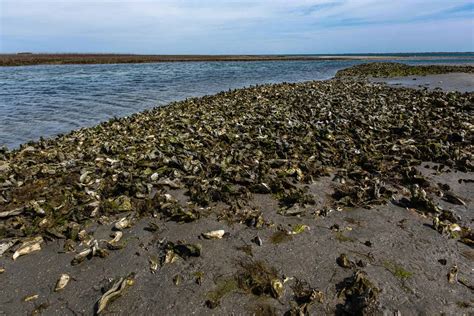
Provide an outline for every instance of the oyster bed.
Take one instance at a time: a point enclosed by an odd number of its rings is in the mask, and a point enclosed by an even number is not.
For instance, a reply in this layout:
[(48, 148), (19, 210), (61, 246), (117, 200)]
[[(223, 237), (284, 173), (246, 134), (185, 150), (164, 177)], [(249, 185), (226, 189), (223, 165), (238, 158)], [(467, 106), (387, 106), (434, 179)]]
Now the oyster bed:
[[(250, 298), (247, 304), (260, 313), (307, 313), (312, 309), (325, 312), (379, 312), (402, 303), (397, 298), (411, 287), (404, 282), (413, 274), (391, 261), (373, 257), (370, 252), (344, 246), (360, 239), (350, 232), (362, 222), (382, 228), (380, 240), (405, 223), (401, 212), (410, 212), (409, 224), (430, 236), (429, 246), (446, 244), (451, 254), (457, 261), (444, 261), (443, 279), (435, 295), (457, 294), (449, 312), (472, 308), (472, 271), (466, 268), (472, 260), (473, 235), (472, 230), (473, 112), (474, 94), (404, 89), (348, 80), (332, 80), (292, 84), (262, 85), (174, 103), (125, 118), (115, 119), (92, 128), (82, 129), (55, 139), (26, 144), (14, 151), (3, 150), (0, 155), (0, 257), (1, 278), (8, 278), (9, 270), (41, 254), (42, 246), (71, 275), (84, 273), (84, 266), (100, 267), (109, 273), (120, 270), (122, 275), (105, 275), (90, 270), (98, 279), (113, 278), (99, 296), (97, 288), (84, 299), (57, 300), (45, 289), (40, 298), (52, 302), (55, 313), (65, 312), (65, 306), (76, 305), (74, 310), (89, 313), (106, 310), (108, 302), (128, 291), (143, 295), (138, 284), (151, 274), (163, 275), (162, 292), (175, 295), (184, 307), (169, 310), (186, 314), (186, 299), (200, 301), (200, 314), (214, 308), (222, 308), (221, 312), (240, 309), (227, 296), (243, 295)], [(284, 272), (291, 264), (283, 263), (276, 269), (268, 252), (280, 245), (308, 251), (322, 240), (325, 251), (310, 259), (316, 263), (328, 256), (342, 278), (337, 281), (330, 278), (319, 284), (301, 267), (298, 278)], [(397, 289), (387, 280), (373, 283), (374, 276), (365, 272), (371, 265), (381, 267), (400, 281)], [(48, 310), (48, 305), (32, 295), (23, 299), (27, 311)], [(422, 301), (409, 298), (410, 306), (422, 311), (433, 311), (424, 297)], [(126, 294), (113, 305), (126, 314)], [(227, 275), (201, 280), (221, 268)], [(377, 238), (361, 242), (362, 247), (370, 248)], [(96, 280), (82, 280), (82, 287), (94, 285)], [(218, 258), (226, 253), (239, 264)], [(141, 264), (128, 265), (141, 253)], [(180, 287), (202, 295), (168, 289)], [(68, 280), (61, 272), (57, 287)], [(446, 176), (436, 182), (430, 173)], [(352, 256), (331, 251), (353, 251)], [(265, 302), (254, 301), (250, 297), (264, 297)], [(52, 244), (66, 252), (58, 255)], [(165, 270), (168, 265), (176, 265), (178, 270)], [(406, 240), (416, 242), (417, 236), (410, 235)], [(112, 270), (106, 269), (101, 261), (111, 264)], [(215, 255), (202, 258), (207, 251)]]
[(402, 63), (384, 62), (375, 62), (371, 63), (367, 63), (358, 65), (341, 70), (336, 73), (336, 78), (374, 77), (376, 78), (385, 77), (383, 78), (422, 75), (431, 75), (451, 73), (474, 73), (474, 66), (469, 66), (467, 65), (463, 66), (455, 65), (457, 66), (441, 65), (407, 65)]

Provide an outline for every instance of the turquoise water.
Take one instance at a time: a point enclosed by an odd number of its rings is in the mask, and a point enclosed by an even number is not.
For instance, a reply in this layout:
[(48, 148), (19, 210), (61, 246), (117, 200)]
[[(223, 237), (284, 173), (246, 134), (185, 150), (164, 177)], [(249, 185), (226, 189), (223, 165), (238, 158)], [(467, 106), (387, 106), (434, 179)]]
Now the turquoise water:
[[(114, 117), (120, 117), (190, 97), (212, 94), (225, 90), (266, 83), (293, 82), (329, 79), (340, 69), (364, 62), (362, 61), (268, 61), (264, 62), (221, 62), (130, 64), (100, 65), (43, 65), (0, 68), (0, 146), (4, 145), (12, 149), (23, 143), (45, 137), (50, 137), (79, 128), (91, 126)], [(415, 58), (407, 62), (412, 64), (427, 63), (462, 63), (474, 56), (459, 56), (444, 58), (439, 57), (428, 61)]]

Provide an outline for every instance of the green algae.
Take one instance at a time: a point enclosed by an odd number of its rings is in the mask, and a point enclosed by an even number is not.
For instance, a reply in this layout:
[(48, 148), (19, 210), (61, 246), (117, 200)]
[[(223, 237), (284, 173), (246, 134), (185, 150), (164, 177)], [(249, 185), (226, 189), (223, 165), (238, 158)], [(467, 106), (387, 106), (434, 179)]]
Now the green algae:
[(216, 286), (214, 290), (208, 292), (206, 296), (207, 298), (206, 305), (210, 308), (214, 308), (218, 306), (223, 298), (232, 293), (238, 290), (238, 283), (235, 277), (225, 277), (219, 278), (216, 282)]
[(288, 234), (288, 232), (283, 230), (279, 230), (275, 232), (274, 232), (270, 238), (271, 243), (276, 244), (278, 244), (290, 241), (293, 238), (292, 235)]
[(278, 277), (278, 273), (275, 268), (270, 266), (265, 262), (261, 261), (248, 260), (240, 262), (240, 269), (236, 277), (239, 288), (246, 292), (251, 293), (257, 296), (269, 296), (277, 299), (281, 296), (282, 284)]
[(401, 280), (405, 280), (412, 277), (413, 273), (404, 269), (403, 267), (393, 262), (389, 261), (384, 261), (383, 266), (396, 277)]
[(343, 242), (353, 242), (357, 241), (353, 238), (345, 236), (342, 232), (339, 231), (335, 233), (335, 236), (338, 241)]

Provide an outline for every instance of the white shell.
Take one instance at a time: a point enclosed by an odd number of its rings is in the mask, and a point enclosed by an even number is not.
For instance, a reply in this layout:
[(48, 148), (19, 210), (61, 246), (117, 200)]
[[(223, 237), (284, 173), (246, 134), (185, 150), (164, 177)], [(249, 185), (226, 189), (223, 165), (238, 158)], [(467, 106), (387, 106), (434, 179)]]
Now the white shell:
[(131, 223), (129, 219), (125, 217), (119, 220), (114, 224), (114, 228), (118, 230), (122, 230), (131, 226)]
[(20, 256), (28, 254), (32, 252), (41, 250), (41, 243), (43, 242), (43, 238), (41, 237), (36, 237), (32, 239), (24, 242), (23, 243), (16, 251), (13, 255), (13, 260), (15, 260)]
[(224, 237), (225, 231), (223, 230), (214, 230), (216, 231), (212, 231), (205, 233), (203, 233), (202, 236), (207, 239), (220, 239)]
[(62, 274), (56, 284), (56, 286), (54, 291), (56, 292), (61, 290), (65, 288), (67, 285), (70, 279), (70, 276), (66, 274)]

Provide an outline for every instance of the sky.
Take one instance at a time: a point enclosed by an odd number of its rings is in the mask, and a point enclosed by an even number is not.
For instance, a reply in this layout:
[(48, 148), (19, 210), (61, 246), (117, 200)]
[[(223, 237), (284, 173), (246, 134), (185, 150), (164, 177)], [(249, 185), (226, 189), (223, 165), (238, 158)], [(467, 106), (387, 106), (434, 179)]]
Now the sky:
[(0, 0), (0, 53), (26, 52), (136, 53), (145, 54), (326, 54), (349, 53), (436, 52), (474, 51), (474, 0), (263, 0), (173, 0)]

